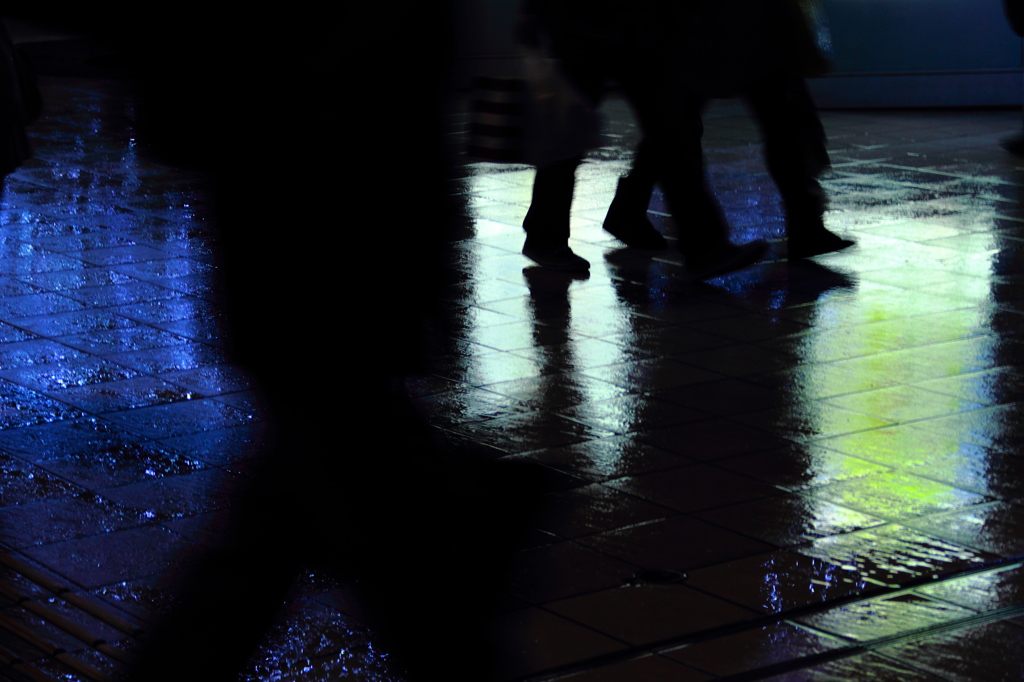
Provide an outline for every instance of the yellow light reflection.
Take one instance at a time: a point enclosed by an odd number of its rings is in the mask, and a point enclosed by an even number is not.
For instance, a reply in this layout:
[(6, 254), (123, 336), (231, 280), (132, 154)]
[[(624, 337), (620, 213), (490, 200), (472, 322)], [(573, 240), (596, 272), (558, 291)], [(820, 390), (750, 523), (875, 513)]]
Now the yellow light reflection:
[[(977, 428), (996, 438), (999, 423), (956, 419), (958, 415), (986, 407), (944, 388), (935, 381), (998, 366), (998, 337), (991, 333), (991, 298), (996, 256), (991, 240), (974, 238), (963, 243), (968, 249), (944, 262), (924, 262), (921, 247), (931, 238), (940, 242), (955, 238), (948, 221), (937, 221), (930, 235), (928, 220), (891, 220), (893, 235), (918, 240), (905, 242), (906, 266), (875, 271), (867, 264), (860, 275), (868, 291), (820, 299), (811, 330), (799, 347), (808, 386), (829, 386), (829, 392), (804, 398), (799, 418), (809, 418), (816, 433), (827, 436), (835, 417), (829, 408), (839, 407), (886, 421), (890, 424), (815, 441), (827, 448), (890, 468), (885, 472), (858, 472), (856, 463), (842, 459), (810, 464), (809, 471), (839, 467), (834, 482), (814, 490), (823, 514), (830, 513), (824, 499), (898, 523), (926, 514), (957, 509), (985, 500), (979, 495), (929, 478), (929, 462), (953, 463), (953, 469), (985, 471), (986, 450), (963, 445), (978, 440)], [(835, 556), (829, 556), (828, 543), (814, 546), (815, 556), (849, 564), (851, 554), (902, 565), (908, 561), (893, 550), (892, 556), (880, 558), (869, 533), (854, 533)], [(993, 225), (997, 207), (972, 203), (971, 223)], [(871, 232), (885, 236), (885, 220)], [(907, 565), (906, 574), (926, 569)], [(851, 550), (849, 542), (864, 544)]]

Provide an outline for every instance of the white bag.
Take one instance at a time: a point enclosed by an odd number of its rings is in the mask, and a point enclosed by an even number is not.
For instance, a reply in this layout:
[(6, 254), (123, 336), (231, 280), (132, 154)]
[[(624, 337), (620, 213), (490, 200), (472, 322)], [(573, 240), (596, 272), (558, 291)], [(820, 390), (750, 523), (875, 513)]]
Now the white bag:
[(524, 162), (540, 167), (562, 160), (581, 156), (589, 149), (600, 146), (599, 117), (591, 104), (563, 74), (558, 61), (544, 49), (524, 47), (522, 59), (525, 83), (524, 101), (524, 123), (522, 141), (522, 157)]

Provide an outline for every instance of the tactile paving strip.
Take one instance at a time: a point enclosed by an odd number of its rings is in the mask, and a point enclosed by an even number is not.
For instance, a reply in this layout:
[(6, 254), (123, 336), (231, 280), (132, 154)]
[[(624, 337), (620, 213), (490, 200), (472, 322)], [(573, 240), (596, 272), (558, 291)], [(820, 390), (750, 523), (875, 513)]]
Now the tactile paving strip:
[[(33, 617), (27, 620), (38, 622), (42, 621), (68, 635), (83, 645), (79, 651), (73, 651), (52, 642), (43, 629), (29, 626), (13, 617), (11, 612), (0, 614), (0, 675), (17, 680), (30, 680), (42, 682), (58, 682), (56, 678), (41, 668), (53, 666), (47, 662), (56, 662), (58, 668), (73, 673), (72, 677), (99, 682), (113, 680), (111, 673), (101, 670), (97, 665), (116, 673), (122, 671), (131, 658), (125, 647), (144, 637), (144, 630), (5, 553), (0, 552), (0, 564), (70, 608), (68, 616), (28, 595), (11, 581), (0, 578), (0, 597)], [(100, 626), (113, 629), (125, 635), (124, 639), (115, 643), (94, 633)], [(96, 652), (89, 657), (101, 661), (95, 665), (83, 659), (83, 652)], [(25, 655), (26, 651), (35, 652), (35, 656)]]
[[(513, 682), (546, 682), (573, 676), (578, 673), (670, 651), (690, 643), (706, 641), (764, 627), (799, 617), (824, 612), (859, 601), (897, 595), (928, 585), (936, 585), (968, 576), (992, 571), (1024, 568), (1024, 555), (987, 562), (972, 569), (913, 581), (893, 588), (874, 591), (869, 595), (856, 595), (747, 621), (743, 623), (717, 628), (589, 659), (518, 678)], [(832, 651), (793, 658), (787, 661), (716, 678), (716, 682), (754, 682), (787, 673), (803, 670), (835, 660), (856, 656), (901, 642), (919, 640), (942, 633), (1024, 616), (1024, 603), (981, 612), (972, 615), (851, 644)]]

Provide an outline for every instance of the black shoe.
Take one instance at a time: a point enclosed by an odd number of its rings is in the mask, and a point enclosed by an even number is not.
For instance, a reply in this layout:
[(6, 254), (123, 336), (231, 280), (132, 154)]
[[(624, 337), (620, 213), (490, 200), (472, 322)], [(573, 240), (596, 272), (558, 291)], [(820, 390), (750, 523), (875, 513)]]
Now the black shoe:
[(788, 243), (788, 260), (796, 260), (838, 251), (854, 245), (855, 241), (843, 238), (822, 227), (812, 232), (789, 238)]
[(588, 261), (577, 255), (566, 245), (554, 247), (539, 247), (530, 243), (529, 238), (522, 250), (523, 255), (540, 265), (547, 268), (567, 272), (588, 272), (590, 265)]
[(1004, 140), (1000, 144), (1005, 150), (1016, 156), (1020, 156), (1024, 157), (1024, 135), (1020, 135)]
[(629, 247), (648, 250), (664, 250), (668, 246), (666, 240), (651, 223), (645, 214), (649, 196), (637, 197), (630, 196), (625, 180), (620, 178), (615, 196), (603, 224), (603, 229), (617, 238)]
[(688, 280), (699, 281), (715, 278), (747, 267), (755, 263), (762, 258), (769, 248), (766, 242), (758, 240), (743, 245), (725, 244), (710, 253), (687, 257)]

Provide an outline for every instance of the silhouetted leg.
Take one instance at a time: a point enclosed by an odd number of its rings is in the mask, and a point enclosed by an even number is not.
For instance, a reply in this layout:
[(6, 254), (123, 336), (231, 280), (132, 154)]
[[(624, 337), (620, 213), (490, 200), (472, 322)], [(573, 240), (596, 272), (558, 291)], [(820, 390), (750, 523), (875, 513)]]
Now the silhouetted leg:
[(582, 159), (578, 157), (559, 162), (537, 169), (532, 191), (531, 204), (523, 224), (529, 244), (547, 248), (566, 246), (570, 235), (570, 216), (575, 180), (575, 171)]
[(826, 229), (822, 219), (828, 200), (816, 177), (829, 166), (825, 133), (804, 79), (796, 72), (782, 71), (763, 78), (747, 91), (747, 98), (762, 129), (767, 167), (779, 190), (785, 211), (791, 258), (801, 258), (846, 248), (854, 243), (839, 237)]
[(644, 249), (663, 249), (668, 246), (664, 238), (650, 222), (647, 216), (647, 210), (654, 187), (657, 181), (657, 167), (653, 161), (649, 138), (645, 137), (639, 145), (634, 160), (633, 166), (628, 176), (619, 179), (613, 201), (609, 208), (603, 224), (604, 229), (629, 246)]
[(619, 77), (622, 88), (637, 114), (646, 136), (640, 155), (638, 181), (649, 187), (652, 176), (660, 181), (670, 211), (680, 230), (680, 250), (691, 257), (714, 252), (729, 244), (724, 216), (706, 184), (701, 143), (703, 128), (701, 118), (702, 100), (688, 93), (668, 94), (659, 66), (648, 64), (648, 68), (633, 68)]
[[(575, 171), (582, 160), (582, 156), (552, 163), (536, 170), (530, 209), (522, 224), (528, 236), (522, 253), (540, 264), (557, 269), (581, 271), (590, 267), (588, 262), (572, 253), (568, 245), (570, 233), (570, 216), (575, 180)], [(578, 88), (583, 97), (597, 107), (604, 90), (609, 71), (601, 54), (589, 52), (588, 47), (573, 43), (560, 45), (562, 71), (568, 80)]]
[(825, 131), (818, 118), (802, 77), (789, 72), (779, 72), (763, 79), (748, 90), (747, 97), (762, 129), (767, 167), (778, 187), (788, 212), (822, 213), (824, 207), (824, 196), (815, 178), (829, 166)]

